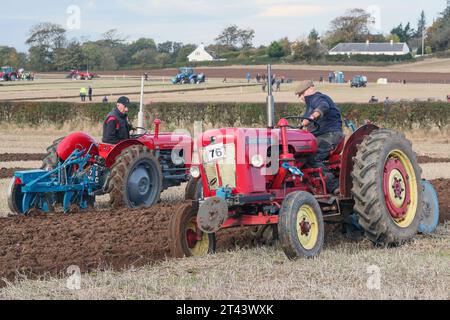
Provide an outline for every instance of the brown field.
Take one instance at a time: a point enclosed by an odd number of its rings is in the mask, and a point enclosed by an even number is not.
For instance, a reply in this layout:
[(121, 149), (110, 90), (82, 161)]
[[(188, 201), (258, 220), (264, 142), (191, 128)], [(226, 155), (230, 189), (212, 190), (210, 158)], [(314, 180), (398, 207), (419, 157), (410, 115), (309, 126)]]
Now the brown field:
[[(127, 95), (132, 101), (140, 101), (140, 80), (116, 80), (108, 78), (89, 81), (53, 80), (38, 80), (32, 85), (27, 84), (23, 85), (17, 84), (0, 86), (0, 100), (18, 100), (64, 101), (79, 102), (79, 87), (91, 85), (94, 90), (93, 102), (101, 102), (104, 96), (108, 97), (109, 101), (115, 101), (120, 95)], [(206, 83), (198, 85), (175, 85), (159, 82), (150, 82), (145, 84), (145, 103), (160, 102), (264, 102), (267, 94), (261, 90), (261, 86), (253, 82), (249, 85), (241, 79), (228, 79), (225, 84), (219, 79), (208, 79)], [(367, 103), (372, 95), (376, 96), (381, 103), (387, 96), (393, 101), (406, 100), (445, 100), (450, 91), (450, 80), (447, 84), (424, 84), (410, 83), (405, 85), (396, 83), (390, 83), (386, 85), (379, 85), (375, 83), (369, 83), (367, 88), (352, 88), (347, 84), (340, 84), (316, 83), (318, 90), (329, 95), (338, 103), (349, 102)], [(298, 98), (294, 95), (296, 83), (288, 84), (282, 84), (280, 92), (274, 92), (274, 96), (277, 102), (288, 102), (293, 103), (298, 102)]]

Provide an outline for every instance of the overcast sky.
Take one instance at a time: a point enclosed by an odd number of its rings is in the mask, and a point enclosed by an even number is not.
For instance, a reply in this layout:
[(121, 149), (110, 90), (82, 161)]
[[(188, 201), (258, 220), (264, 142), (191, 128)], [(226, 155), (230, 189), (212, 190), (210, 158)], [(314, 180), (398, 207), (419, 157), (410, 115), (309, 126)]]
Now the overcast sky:
[(115, 28), (132, 40), (142, 37), (152, 38), (159, 43), (167, 40), (198, 44), (202, 42), (206, 44), (211, 44), (225, 26), (235, 24), (242, 28), (253, 28), (255, 32), (254, 44), (259, 45), (287, 36), (292, 40), (306, 36), (312, 28), (316, 28), (321, 34), (327, 30), (332, 19), (344, 13), (346, 9), (358, 7), (372, 11), (376, 19), (375, 28), (387, 33), (401, 22), (411, 22), (415, 28), (421, 9), (425, 10), (428, 24), (432, 22), (444, 8), (446, 4), (444, 0), (357, 0), (212, 0), (52, 0), (22, 1), (8, 1), (7, 14), (3, 14), (0, 20), (0, 45), (14, 46), (21, 51), (26, 51), (27, 47), (24, 43), (30, 27), (39, 22), (47, 22), (59, 23), (69, 30), (68, 37), (84, 40), (96, 40), (107, 30)]

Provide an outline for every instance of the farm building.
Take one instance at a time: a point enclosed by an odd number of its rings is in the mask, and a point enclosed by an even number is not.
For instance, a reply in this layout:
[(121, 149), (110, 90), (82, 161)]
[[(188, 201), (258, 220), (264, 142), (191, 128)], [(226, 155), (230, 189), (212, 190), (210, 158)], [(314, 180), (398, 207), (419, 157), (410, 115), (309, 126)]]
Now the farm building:
[(213, 57), (213, 55), (208, 52), (205, 48), (203, 44), (201, 44), (189, 55), (188, 56), (188, 61), (191, 62), (211, 61), (217, 60)]
[(404, 55), (410, 53), (410, 49), (406, 43), (394, 43), (393, 41), (384, 43), (372, 43), (368, 41), (365, 43), (341, 43), (337, 45), (332, 49), (329, 52), (330, 55), (354, 55), (358, 54), (367, 55)]

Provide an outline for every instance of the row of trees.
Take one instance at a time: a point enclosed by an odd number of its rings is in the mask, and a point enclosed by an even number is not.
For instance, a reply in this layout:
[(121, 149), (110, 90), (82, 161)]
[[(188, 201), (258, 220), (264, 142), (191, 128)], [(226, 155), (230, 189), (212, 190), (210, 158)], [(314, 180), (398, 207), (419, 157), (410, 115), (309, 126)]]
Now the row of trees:
[[(329, 49), (342, 42), (364, 42), (368, 40), (372, 42), (406, 42), (420, 54), (423, 30), (428, 53), (450, 49), (450, 0), (447, 0), (447, 7), (428, 28), (425, 15), (422, 10), (415, 30), (409, 22), (395, 26), (388, 35), (370, 33), (371, 15), (362, 9), (353, 9), (331, 21), (329, 30), (321, 36), (315, 29), (311, 30), (307, 38), (293, 41), (285, 37), (266, 46), (254, 47), (253, 42), (256, 32), (252, 29), (242, 29), (235, 25), (228, 26), (215, 38), (215, 43), (205, 48), (218, 57), (225, 58), (232, 62), (238, 61), (258, 63), (270, 59), (274, 60), (281, 59), (288, 62), (299, 61), (313, 62), (325, 59)], [(187, 57), (196, 47), (196, 45), (169, 41), (157, 44), (153, 39), (143, 38), (130, 42), (127, 37), (120, 35), (116, 29), (104, 33), (99, 41), (90, 41), (68, 40), (66, 30), (57, 24), (49, 23), (39, 23), (31, 29), (26, 44), (30, 47), (28, 54), (17, 52), (15, 48), (0, 46), (0, 65), (24, 66), (35, 71), (60, 71), (72, 69), (113, 70), (121, 68), (160, 67), (186, 63)]]

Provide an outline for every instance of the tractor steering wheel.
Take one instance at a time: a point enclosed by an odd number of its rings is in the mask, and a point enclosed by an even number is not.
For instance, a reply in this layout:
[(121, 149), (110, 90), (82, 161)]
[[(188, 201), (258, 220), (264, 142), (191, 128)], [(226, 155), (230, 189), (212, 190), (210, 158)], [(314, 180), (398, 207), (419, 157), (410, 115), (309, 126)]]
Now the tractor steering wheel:
[[(310, 133), (314, 133), (313, 134), (320, 130), (320, 124), (315, 120), (313, 120), (309, 118), (301, 116), (289, 116), (283, 118), (287, 120), (294, 119), (296, 119), (301, 121), (306, 120), (307, 120), (314, 125), (314, 130), (310, 131)], [(294, 129), (302, 129), (305, 127), (302, 125), (296, 126), (292, 126), (290, 125), (287, 127)]]
[[(131, 136), (130, 137), (134, 139), (136, 139), (142, 137), (144, 135), (149, 134), (146, 128), (140, 127), (133, 127), (130, 131), (134, 133), (129, 135)], [(142, 129), (144, 132), (140, 134), (135, 133), (140, 129)]]

